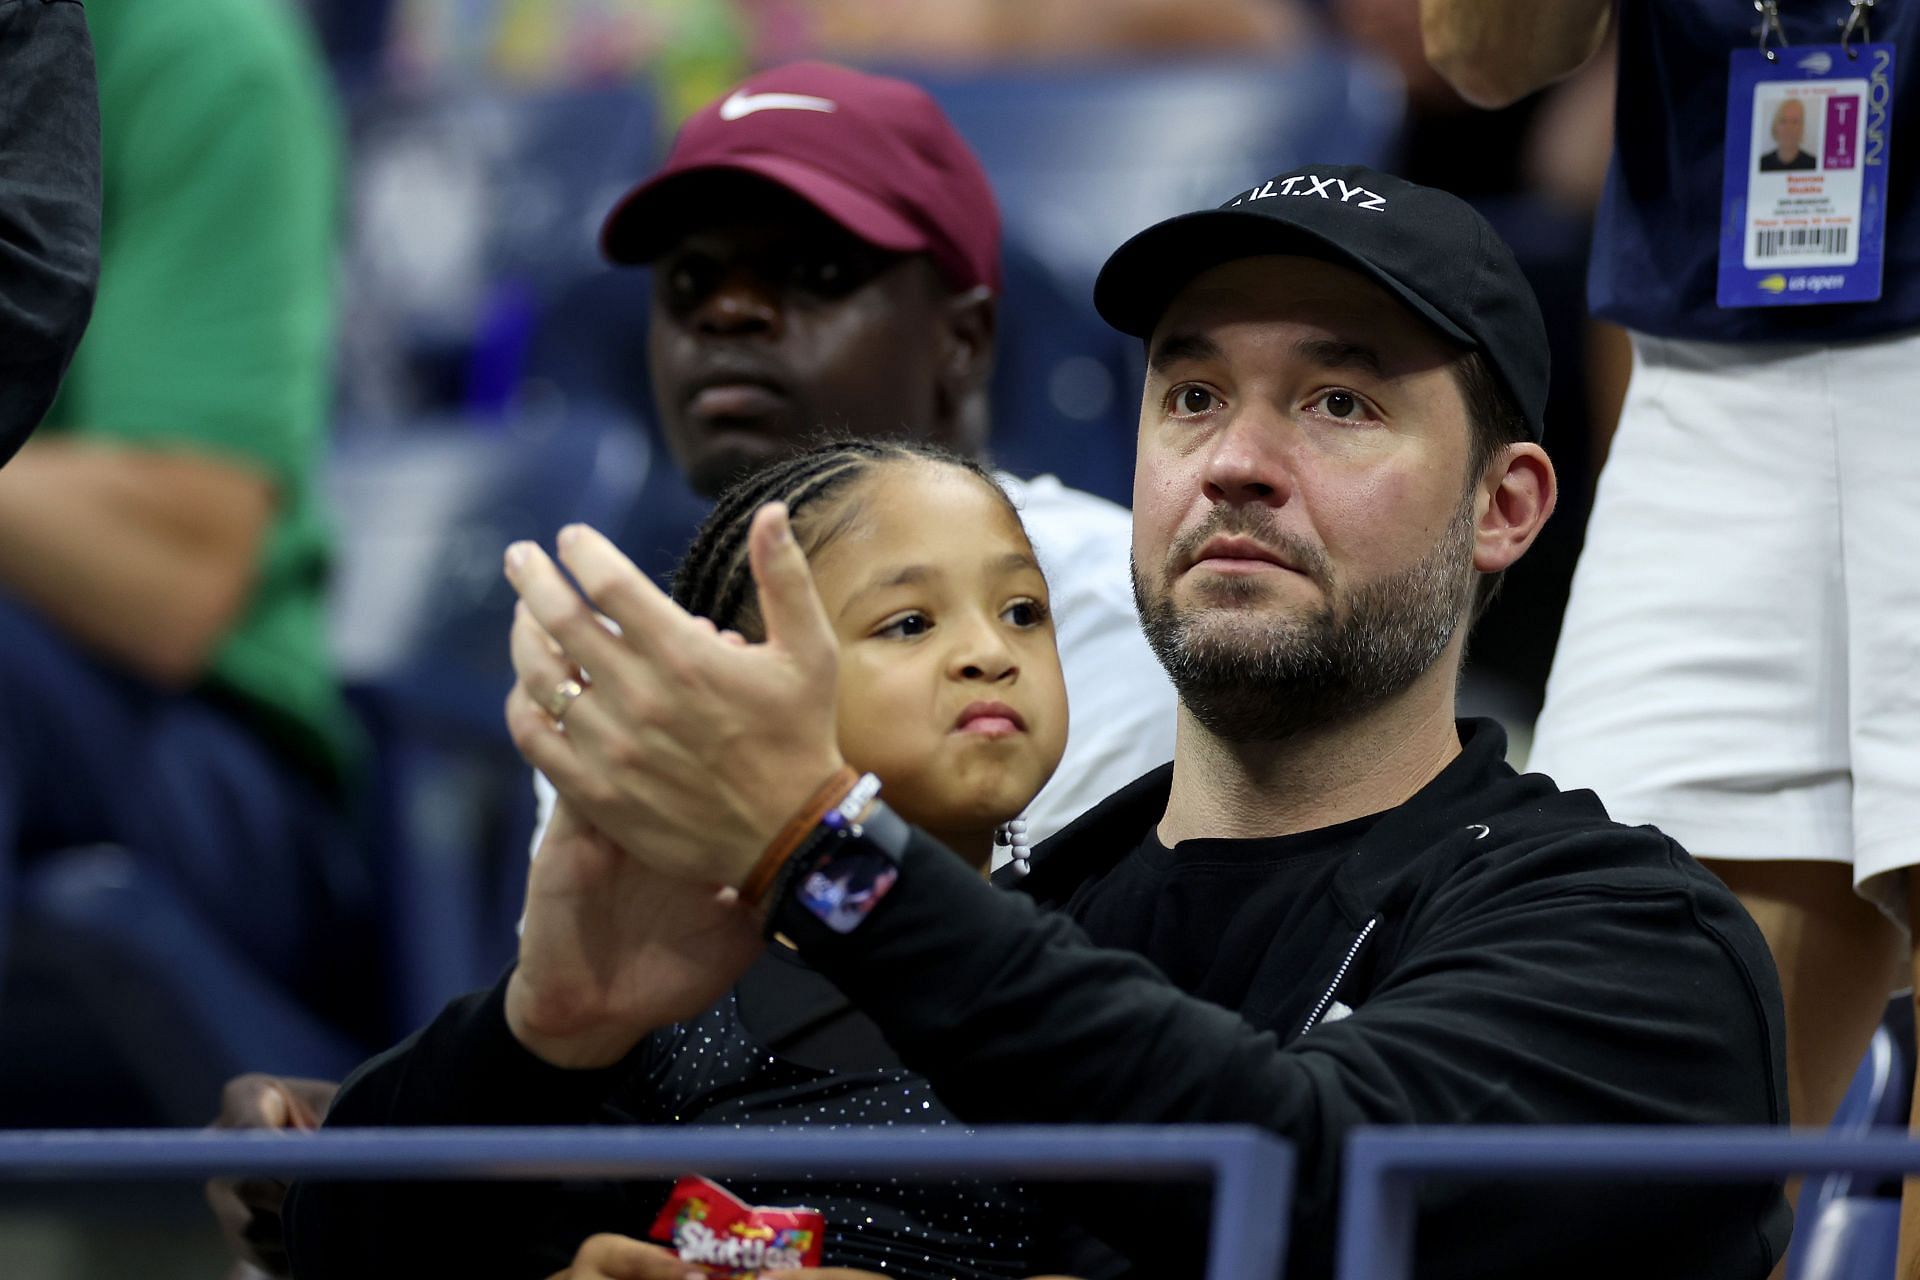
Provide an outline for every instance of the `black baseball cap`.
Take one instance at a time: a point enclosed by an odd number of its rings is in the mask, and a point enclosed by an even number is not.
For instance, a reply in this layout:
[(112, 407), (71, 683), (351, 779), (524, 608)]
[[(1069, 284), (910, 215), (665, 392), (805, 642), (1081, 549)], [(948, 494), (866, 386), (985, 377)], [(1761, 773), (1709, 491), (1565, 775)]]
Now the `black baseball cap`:
[(1173, 298), (1198, 275), (1225, 262), (1252, 256), (1299, 253), (1350, 268), (1374, 280), (1449, 338), (1483, 352), (1523, 413), (1536, 441), (1542, 437), (1549, 380), (1548, 344), (1538, 302), (1510, 249), (1482, 216), (1459, 197), (1362, 166), (1310, 165), (1281, 174), (1237, 195), (1219, 207), (1172, 217), (1135, 235), (1109, 256), (1096, 281), (1094, 299), (1099, 315), (1121, 332), (1147, 339)]

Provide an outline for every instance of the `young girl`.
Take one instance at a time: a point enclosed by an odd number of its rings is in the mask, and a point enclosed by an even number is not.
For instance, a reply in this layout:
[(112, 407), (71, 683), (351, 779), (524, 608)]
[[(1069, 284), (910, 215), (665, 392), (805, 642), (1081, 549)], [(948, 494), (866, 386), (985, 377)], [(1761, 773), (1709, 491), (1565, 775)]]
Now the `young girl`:
[[(848, 763), (879, 776), (889, 806), (986, 871), (999, 827), (1015, 818), (1050, 776), (1066, 743), (1066, 707), (1044, 580), (1014, 508), (979, 466), (925, 446), (852, 441), (824, 446), (757, 474), (721, 498), (675, 576), (673, 598), (684, 608), (752, 641), (762, 634), (745, 549), (752, 515), (767, 502), (784, 501), (839, 644), (838, 735)], [(330, 1112), (328, 1124), (549, 1123), (926, 1126), (953, 1123), (924, 1081), (899, 1065), (871, 1023), (785, 947), (773, 944), (713, 1008), (653, 1032), (613, 1068), (565, 1072), (524, 1051), (505, 1029), (501, 989), (457, 1002), (431, 1026), (355, 1074)], [(429, 1240), (437, 1272), (546, 1276), (595, 1231), (645, 1237), (664, 1188), (626, 1183), (558, 1188), (382, 1187), (376, 1196), (345, 1186), (297, 1184), (287, 1208), (293, 1265), (300, 1276), (394, 1273), (396, 1240)], [(728, 1183), (750, 1204), (807, 1204), (825, 1215), (827, 1264), (907, 1277), (1010, 1277), (1042, 1269), (1034, 1215), (1015, 1192), (974, 1181)], [(540, 858), (579, 825), (563, 815)]]

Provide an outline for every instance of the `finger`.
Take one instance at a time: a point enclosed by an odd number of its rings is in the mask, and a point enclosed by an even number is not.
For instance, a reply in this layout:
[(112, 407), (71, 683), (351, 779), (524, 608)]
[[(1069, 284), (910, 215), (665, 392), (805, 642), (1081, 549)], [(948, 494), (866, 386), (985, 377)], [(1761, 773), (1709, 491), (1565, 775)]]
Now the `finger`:
[(698, 1277), (704, 1275), (682, 1261), (673, 1251), (612, 1233), (589, 1237), (575, 1256), (575, 1271), (585, 1271), (585, 1276), (577, 1276), (576, 1280), (605, 1276), (609, 1280), (683, 1280), (690, 1275)]
[(238, 1253), (246, 1254), (245, 1236), (251, 1220), (251, 1211), (239, 1195), (232, 1179), (211, 1179), (205, 1185), (206, 1199), (223, 1233)]
[(276, 1277), (287, 1277), (291, 1275), (290, 1264), (283, 1253), (275, 1258), (264, 1260), (258, 1263), (246, 1261), (237, 1262), (226, 1280), (272, 1280)]
[(262, 1175), (250, 1175), (232, 1180), (233, 1192), (238, 1201), (254, 1214), (265, 1213), (277, 1222), (283, 1211), (289, 1187), (288, 1180)]
[(750, 562), (768, 639), (788, 651), (810, 669), (821, 670), (834, 665), (834, 637), (804, 554), (792, 534), (788, 511), (784, 503), (768, 503), (756, 512), (749, 533)]
[(577, 665), (599, 673), (622, 656), (631, 657), (622, 641), (603, 625), (590, 602), (577, 591), (554, 562), (536, 543), (524, 541), (511, 544), (504, 557), (505, 575), (542, 629), (563, 649), (566, 657)]
[(525, 642), (556, 662), (568, 663), (565, 650), (540, 625), (523, 602), (516, 600), (514, 626), (515, 630), (526, 628), (530, 633)]
[(277, 1081), (293, 1103), (295, 1128), (314, 1129), (319, 1127), (340, 1088), (339, 1082), (311, 1078), (285, 1077)]
[(275, 1129), (285, 1127), (288, 1121), (286, 1106), (288, 1096), (275, 1077), (258, 1072), (242, 1074), (227, 1081), (222, 1089), (220, 1110), (213, 1127), (224, 1129)]
[[(597, 684), (582, 678), (582, 686), (568, 698), (559, 718), (554, 717), (558, 684), (570, 678), (570, 667), (539, 670), (513, 687), (547, 718), (545, 737), (561, 736), (570, 745), (580, 768), (610, 775), (613, 759), (631, 755), (644, 734), (645, 718), (654, 701), (632, 682), (644, 669), (644, 663), (634, 664), (642, 670), (630, 671), (628, 685)], [(578, 794), (570, 783), (550, 776), (559, 794)]]
[(258, 1177), (241, 1179), (214, 1179), (206, 1187), (207, 1199), (231, 1252), (245, 1262), (274, 1274), (286, 1274), (285, 1250), (282, 1222), (282, 1207), (287, 1189), (286, 1183)]
[(573, 575), (589, 599), (619, 627), (629, 646), (636, 652), (657, 660), (701, 633), (691, 616), (656, 586), (618, 547), (592, 527), (576, 524), (561, 530), (558, 540), (560, 560)]
[(535, 702), (552, 711), (552, 700), (556, 690), (566, 681), (579, 681), (579, 668), (566, 659), (564, 652), (539, 623), (523, 601), (517, 602), (509, 639), (510, 657), (518, 682)]
[[(555, 724), (548, 708), (535, 700), (521, 684), (517, 683), (509, 691), (504, 707), (504, 719), (516, 748), (531, 767), (546, 775), (561, 795), (591, 796), (596, 773), (581, 754), (571, 735)], [(578, 713), (580, 699), (575, 699), (575, 706), (569, 709), (569, 717)]]

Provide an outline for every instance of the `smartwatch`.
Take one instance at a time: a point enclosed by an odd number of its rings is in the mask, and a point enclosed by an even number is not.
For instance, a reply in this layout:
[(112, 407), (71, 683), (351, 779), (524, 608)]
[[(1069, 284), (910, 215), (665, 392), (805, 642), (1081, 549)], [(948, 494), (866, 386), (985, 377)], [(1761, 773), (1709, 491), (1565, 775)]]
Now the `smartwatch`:
[(911, 827), (877, 798), (877, 781), (870, 790), (858, 786), (845, 802), (829, 811), (784, 867), (774, 891), (775, 904), (788, 897), (836, 933), (847, 934), (857, 929), (896, 883), (911, 835)]

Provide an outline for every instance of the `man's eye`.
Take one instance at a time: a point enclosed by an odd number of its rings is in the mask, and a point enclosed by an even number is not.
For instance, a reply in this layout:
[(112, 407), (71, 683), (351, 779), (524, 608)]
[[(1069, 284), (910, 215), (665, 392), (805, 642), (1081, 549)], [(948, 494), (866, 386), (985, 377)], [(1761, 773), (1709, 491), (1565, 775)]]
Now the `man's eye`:
[(1175, 389), (1171, 398), (1172, 410), (1176, 416), (1196, 416), (1209, 412), (1220, 403), (1219, 399), (1211, 390), (1197, 384), (1189, 384)]
[(1331, 390), (1322, 394), (1315, 403), (1319, 405), (1323, 413), (1330, 417), (1343, 420), (1356, 419), (1366, 416), (1367, 406), (1356, 394), (1342, 390)]
[(914, 638), (924, 634), (931, 629), (932, 621), (923, 614), (917, 613), (909, 613), (893, 620), (882, 627), (875, 634), (880, 637), (901, 638)]
[(706, 258), (682, 258), (671, 263), (664, 272), (665, 291), (670, 305), (682, 308), (695, 305), (714, 288), (718, 275), (718, 265)]
[(835, 258), (819, 257), (803, 260), (796, 265), (795, 276), (798, 284), (809, 291), (834, 297), (845, 289), (851, 274), (845, 263)]
[(885, 269), (888, 259), (878, 254), (864, 252), (857, 248), (841, 246), (802, 250), (789, 263), (788, 278), (794, 287), (822, 298), (835, 299), (848, 296), (874, 279)]

